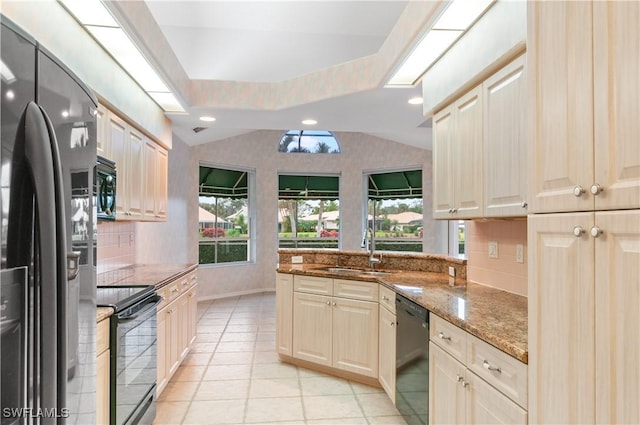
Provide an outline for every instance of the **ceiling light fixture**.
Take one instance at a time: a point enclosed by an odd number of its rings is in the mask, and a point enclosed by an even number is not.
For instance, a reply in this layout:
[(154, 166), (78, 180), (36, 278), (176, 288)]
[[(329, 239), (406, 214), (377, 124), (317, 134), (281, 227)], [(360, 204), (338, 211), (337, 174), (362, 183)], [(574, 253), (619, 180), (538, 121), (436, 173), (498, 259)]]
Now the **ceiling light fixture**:
[(94, 38), (165, 112), (185, 112), (185, 109), (125, 31), (116, 21), (101, 0), (58, 0), (85, 28)]
[(208, 122), (212, 122), (216, 121), (216, 118), (212, 116), (201, 116), (198, 118), (202, 121)]
[(308, 126), (316, 125), (318, 123), (317, 120), (313, 119), (306, 119), (301, 122), (304, 125), (310, 125)]
[(423, 37), (387, 83), (387, 86), (413, 86), (425, 72), (447, 51), (496, 0), (453, 0), (448, 6), (428, 32)]
[(421, 97), (413, 97), (408, 100), (408, 103), (412, 105), (422, 105), (423, 103), (423, 98)]

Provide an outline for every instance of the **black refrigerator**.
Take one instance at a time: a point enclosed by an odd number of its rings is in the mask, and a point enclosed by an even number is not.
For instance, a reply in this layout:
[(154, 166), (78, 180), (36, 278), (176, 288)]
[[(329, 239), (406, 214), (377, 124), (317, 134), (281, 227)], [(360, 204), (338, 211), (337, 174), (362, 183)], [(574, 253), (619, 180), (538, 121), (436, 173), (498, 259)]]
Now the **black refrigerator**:
[(96, 159), (96, 100), (91, 91), (68, 69), (34, 39), (1, 14), (1, 29), (1, 131), (0, 208), (1, 214), (0, 339), (1, 397), (0, 424), (95, 424), (96, 392), (96, 239), (97, 235), (94, 182)]

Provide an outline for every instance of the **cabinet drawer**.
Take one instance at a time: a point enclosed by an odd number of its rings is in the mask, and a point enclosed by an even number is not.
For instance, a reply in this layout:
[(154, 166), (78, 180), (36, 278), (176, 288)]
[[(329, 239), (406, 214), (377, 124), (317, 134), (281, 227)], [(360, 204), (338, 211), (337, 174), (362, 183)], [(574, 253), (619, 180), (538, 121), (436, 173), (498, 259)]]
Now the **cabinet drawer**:
[(158, 310), (159, 310), (172, 301), (179, 295), (180, 291), (180, 281), (175, 281), (157, 290), (157, 294), (161, 297), (161, 302), (158, 306)]
[(101, 321), (97, 324), (96, 343), (96, 351), (97, 355), (98, 355), (110, 348), (109, 347), (109, 326), (110, 322), (109, 318)]
[(333, 279), (329, 278), (326, 278), (310, 276), (294, 275), (294, 291), (322, 295), (332, 295), (333, 289)]
[(396, 306), (395, 301), (396, 295), (394, 291), (390, 289), (383, 285), (379, 285), (379, 304), (384, 307), (389, 311), (394, 314), (396, 314)]
[(430, 340), (434, 342), (459, 361), (466, 364), (466, 342), (467, 334), (464, 330), (433, 314), (430, 314)]
[(197, 276), (195, 272), (191, 272), (179, 279), (180, 285), (180, 290), (181, 292), (185, 292), (187, 291), (193, 286), (197, 283)]
[(494, 387), (525, 409), (527, 408), (527, 365), (519, 361), (498, 349), (484, 342), (472, 335), (468, 335), (467, 344), (467, 367)]
[(377, 302), (378, 298), (378, 288), (379, 284), (370, 282), (358, 281), (339, 279), (333, 279), (333, 295), (337, 297), (348, 298), (360, 300)]

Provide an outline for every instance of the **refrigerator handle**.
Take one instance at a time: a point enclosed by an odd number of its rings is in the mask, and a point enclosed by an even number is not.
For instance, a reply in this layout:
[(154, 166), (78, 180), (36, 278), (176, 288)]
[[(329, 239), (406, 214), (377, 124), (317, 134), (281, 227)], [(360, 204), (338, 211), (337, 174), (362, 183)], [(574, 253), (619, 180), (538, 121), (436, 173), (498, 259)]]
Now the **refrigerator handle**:
[[(8, 266), (30, 265), (33, 260), (34, 310), (34, 327), (33, 368), (34, 392), (29, 396), (33, 401), (33, 407), (54, 408), (66, 408), (66, 252), (65, 211), (60, 160), (53, 127), (43, 110), (33, 102), (29, 102), (20, 121), (12, 160), (11, 193), (11, 207), (8, 230), (8, 244), (17, 248), (7, 253)], [(43, 424), (56, 423), (54, 418), (41, 419)]]

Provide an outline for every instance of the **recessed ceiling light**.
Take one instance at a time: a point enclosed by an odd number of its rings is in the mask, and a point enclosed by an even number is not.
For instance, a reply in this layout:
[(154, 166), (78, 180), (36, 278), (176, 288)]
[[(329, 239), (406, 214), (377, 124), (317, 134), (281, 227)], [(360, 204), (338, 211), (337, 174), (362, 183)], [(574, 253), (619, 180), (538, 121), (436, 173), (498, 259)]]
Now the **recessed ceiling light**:
[(307, 125), (316, 125), (318, 123), (317, 120), (311, 119), (306, 119), (302, 121), (302, 124)]
[(211, 116), (201, 116), (199, 119), (202, 121), (208, 122), (212, 122), (216, 121), (216, 118)]
[(412, 105), (419, 105), (423, 104), (423, 98), (421, 97), (413, 97), (408, 100), (408, 103)]

